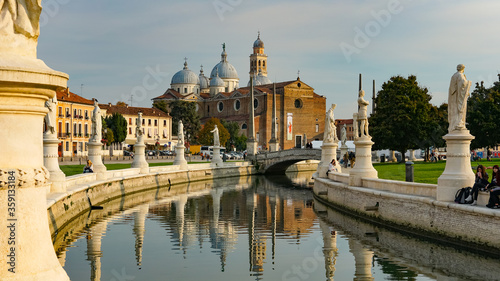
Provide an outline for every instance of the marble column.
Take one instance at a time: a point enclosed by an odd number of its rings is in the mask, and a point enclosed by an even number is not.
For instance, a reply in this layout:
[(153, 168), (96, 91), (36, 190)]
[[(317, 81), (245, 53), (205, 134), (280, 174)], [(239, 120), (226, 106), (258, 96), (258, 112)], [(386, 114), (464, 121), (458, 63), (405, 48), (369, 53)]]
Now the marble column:
[(184, 144), (180, 143), (178, 143), (175, 148), (176, 154), (173, 164), (174, 165), (179, 165), (181, 170), (187, 169), (187, 162), (184, 154), (185, 148)]
[(355, 163), (354, 167), (349, 172), (349, 185), (354, 186), (362, 186), (362, 178), (378, 178), (378, 173), (373, 166), (372, 161), (372, 154), (371, 154), (373, 143), (370, 136), (364, 136), (358, 138), (354, 140), (355, 148)]
[(50, 182), (52, 182), (50, 189), (50, 193), (62, 193), (66, 192), (66, 179), (65, 175), (62, 171), (59, 166), (58, 157), (58, 146), (60, 142), (57, 138), (56, 133), (52, 134), (44, 134), (43, 137), (44, 166), (46, 167), (50, 174)]
[(355, 277), (352, 279), (355, 281), (370, 281), (374, 280), (374, 278), (371, 271), (372, 269), (373, 252), (363, 247), (363, 245), (358, 241), (351, 238), (349, 241), (349, 246), (350, 250), (354, 257), (355, 261)]
[(213, 146), (213, 151), (212, 158), (211, 162), (212, 166), (218, 167), (223, 165), (223, 160), (222, 162), (220, 151), (220, 147), (218, 146)]
[(408, 156), (409, 161), (416, 161), (415, 152), (416, 151), (411, 149), (407, 152), (409, 152), (409, 158)]
[(271, 133), (271, 138), (269, 142), (269, 152), (273, 152), (278, 151), (279, 147), (279, 144), (276, 137), (277, 133), (277, 129), (276, 127), (277, 123), (276, 108), (276, 86), (274, 82), (273, 98), (272, 111)]
[(144, 136), (142, 130), (142, 112), (138, 112), (138, 117), (136, 121), (137, 126), (136, 129), (136, 142), (134, 146), (134, 157), (133, 161), (131, 165), (132, 168), (139, 168), (141, 174), (149, 174), (149, 165), (146, 160), (145, 151), (146, 146), (144, 143)]
[(88, 143), (88, 157), (89, 159), (92, 163), (94, 168), (93, 171), (98, 176), (96, 176), (98, 180), (102, 180), (107, 178), (106, 175), (107, 167), (103, 164), (102, 159), (102, 149), (103, 143), (99, 140), (91, 139)]
[[(337, 152), (338, 144), (336, 140), (335, 142), (331, 143), (324, 143), (321, 147), (321, 160), (319, 164), (318, 165), (317, 172), (318, 170), (317, 175), (321, 178), (327, 178), (326, 172), (329, 170), (329, 164), (331, 163), (332, 159), (337, 159)], [(341, 167), (337, 164), (337, 167), (340, 172)], [(338, 164), (338, 160), (337, 163)]]
[(248, 156), (253, 156), (257, 153), (258, 147), (257, 149), (258, 144), (255, 138), (255, 126), (254, 105), (254, 92), (253, 77), (250, 77), (250, 83), (251, 85), (250, 90), (249, 113), (250, 111), (249, 118), (248, 132), (247, 147), (247, 152)]
[[(46, 200), (46, 194), (51, 185), (49, 171), (44, 167), (43, 134), (43, 120), (48, 111), (44, 104), (56, 95), (56, 91), (66, 87), (68, 75), (51, 69), (41, 60), (37, 59), (36, 50), (39, 27), (38, 19), (41, 12), (40, 1), (22, 7), (27, 16), (21, 17), (9, 9), (7, 4), (0, 8), (2, 15), (2, 24), (0, 32), (0, 125), (2, 133), (0, 139), (0, 260), (0, 281), (48, 280), (53, 281), (70, 280), (57, 258), (52, 244), (48, 222)], [(16, 5), (21, 7), (20, 1), (11, 1)]]
[(438, 179), (437, 194), (436, 199), (440, 201), (454, 201), (455, 196), (457, 189), (470, 186), (473, 186), (475, 178), (474, 172), (472, 170), (470, 159), (470, 144), (474, 137), (470, 134), (468, 130), (456, 130), (449, 133), (443, 137), (446, 141), (447, 151), (446, 158), (446, 164), (444, 172)]

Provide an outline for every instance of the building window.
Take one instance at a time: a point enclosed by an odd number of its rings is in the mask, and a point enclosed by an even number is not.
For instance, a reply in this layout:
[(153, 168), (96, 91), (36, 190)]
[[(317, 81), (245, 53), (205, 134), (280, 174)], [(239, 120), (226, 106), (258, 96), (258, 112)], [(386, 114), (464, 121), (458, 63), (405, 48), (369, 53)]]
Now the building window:
[(133, 128), (129, 127), (129, 134), (132, 134), (132, 129)]
[(254, 101), (254, 109), (257, 109), (259, 104), (259, 102), (257, 98), (255, 98)]
[(79, 131), (78, 129), (79, 137), (82, 137), (82, 124), (78, 124), (78, 127)]
[(142, 119), (142, 125), (145, 125), (145, 119)]
[(297, 108), (299, 109), (303, 107), (303, 103), (301, 99), (296, 99), (294, 103), (296, 109)]
[(242, 124), (241, 129), (244, 130), (248, 128), (247, 124), (243, 123), (245, 124)]
[(207, 105), (207, 113), (210, 113), (210, 107), (211, 106)]
[(187, 88), (184, 88), (184, 93), (187, 93)]
[(62, 111), (62, 107), (59, 107), (58, 109), (58, 113), (59, 117), (63, 117)]
[(224, 107), (224, 105), (222, 101), (221, 100), (218, 104), (218, 111), (221, 112), (223, 111)]
[(65, 108), (66, 117), (70, 117), (70, 113), (69, 108)]
[(69, 142), (66, 142), (66, 149), (64, 150), (69, 151)]
[(154, 122), (154, 126), (157, 126), (157, 121), (159, 120), (155, 119)]
[(77, 111), (78, 110), (74, 109), (73, 114), (73, 118), (77, 117)]
[(67, 135), (71, 133), (70, 128), (70, 124), (68, 123), (66, 123), (66, 131), (65, 131)]
[(83, 111), (85, 112), (85, 119), (89, 119), (88, 112), (88, 110)]
[(236, 100), (234, 103), (234, 107), (235, 111), (238, 111), (240, 109), (241, 105), (241, 104), (240, 100)]
[(151, 123), (151, 119), (148, 119), (148, 124), (150, 127)]
[(88, 124), (86, 124), (85, 123), (84, 128), (85, 137), (88, 137)]
[(167, 121), (166, 120), (162, 120), (165, 122), (163, 122), (163, 126), (167, 126)]
[(129, 125), (132, 125), (132, 118), (129, 118)]
[(315, 127), (315, 132), (319, 132), (319, 124), (316, 124)]

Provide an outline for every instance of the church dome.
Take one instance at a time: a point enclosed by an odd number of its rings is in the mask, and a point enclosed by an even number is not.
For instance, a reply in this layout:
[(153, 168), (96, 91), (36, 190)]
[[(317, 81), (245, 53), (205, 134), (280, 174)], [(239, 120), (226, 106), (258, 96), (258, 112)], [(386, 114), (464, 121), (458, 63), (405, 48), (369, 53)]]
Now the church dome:
[(174, 75), (171, 80), (171, 84), (200, 84), (199, 79), (197, 75), (195, 73), (188, 69), (187, 64), (187, 60), (184, 64), (184, 68), (180, 71), (179, 71), (175, 74)]
[(225, 87), (225, 83), (224, 82), (218, 75), (218, 73), (217, 72), (214, 78), (213, 76), (210, 80), (210, 87)]
[(217, 75), (215, 74), (218, 73), (218, 76), (223, 79), (239, 79), (238, 76), (237, 72), (233, 65), (229, 64), (227, 60), (227, 54), (225, 50), (225, 44), (223, 44), (223, 51), (221, 54), (221, 61), (212, 69), (210, 77), (213, 78)]
[[(264, 85), (268, 84), (272, 84), (272, 82), (268, 77), (263, 75), (261, 71), (259, 69), (259, 73), (258, 75), (254, 77), (253, 82), (254, 80), (254, 86)], [(250, 86), (250, 80), (247, 85), (248, 86)]]
[(209, 83), (210, 83), (209, 79), (205, 76), (204, 75), (202, 65), (201, 68), (199, 76), (200, 85), (200, 89), (205, 89), (209, 88)]
[(262, 40), (260, 38), (260, 32), (257, 39), (254, 43), (253, 46), (255, 48), (264, 48), (264, 44)]

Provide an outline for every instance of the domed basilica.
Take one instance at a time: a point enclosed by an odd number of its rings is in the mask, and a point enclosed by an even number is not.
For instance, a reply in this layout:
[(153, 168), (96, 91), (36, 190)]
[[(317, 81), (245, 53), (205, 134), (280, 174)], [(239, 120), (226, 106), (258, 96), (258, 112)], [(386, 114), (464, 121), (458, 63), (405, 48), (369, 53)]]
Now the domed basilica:
[[(326, 98), (315, 93), (313, 88), (302, 81), (298, 76), (296, 80), (274, 83), (267, 77), (267, 56), (264, 52), (264, 43), (260, 38), (260, 33), (253, 45), (253, 52), (250, 56), (250, 67), (249, 76), (253, 78), (254, 92), (255, 131), (259, 149), (266, 149), (271, 138), (272, 118), (274, 94), (276, 115), (277, 140), (281, 149), (286, 149), (303, 146), (306, 142), (314, 140), (322, 140), (323, 136), (326, 107)], [(250, 112), (250, 80), (246, 87), (239, 88), (239, 76), (234, 66), (229, 63), (225, 44), (222, 44), (223, 48), (220, 62), (213, 67), (209, 78), (205, 76), (202, 66), (198, 75), (189, 69), (186, 58), (183, 69), (173, 75), (170, 86), (163, 95), (153, 98), (153, 102), (162, 101), (170, 102), (176, 100), (183, 100), (196, 102), (202, 124), (213, 117), (232, 122), (237, 122), (243, 134), (247, 135)]]

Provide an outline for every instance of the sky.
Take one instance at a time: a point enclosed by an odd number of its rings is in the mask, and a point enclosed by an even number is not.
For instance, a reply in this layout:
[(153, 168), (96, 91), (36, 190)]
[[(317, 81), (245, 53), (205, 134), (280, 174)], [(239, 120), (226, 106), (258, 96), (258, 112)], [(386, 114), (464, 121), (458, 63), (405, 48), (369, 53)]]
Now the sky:
[(169, 88), (172, 76), (183, 67), (185, 56), (191, 70), (198, 74), (202, 64), (206, 77), (220, 60), (222, 43), (226, 43), (229, 63), (235, 66), (240, 79), (240, 87), (248, 84), (249, 56), (259, 31), (268, 57), (268, 77), (275, 82), (295, 80), (299, 70), (301, 80), (315, 89), (316, 93), (327, 98), (327, 109), (333, 103), (338, 105), (335, 111), (335, 118), (350, 118), (357, 109), (358, 79), (361, 72), (364, 91), (369, 98), (372, 94), (372, 80), (376, 85), (375, 90), (379, 91), (383, 83), (396, 75), (416, 75), (419, 85), (428, 89), (433, 98), (431, 102), (436, 105), (446, 102), (449, 82), (458, 64), (464, 64), (466, 77), (474, 83), (484, 81), (487, 87), (498, 81), (500, 36), (498, 36), (500, 1), (494, 0), (467, 1), (463, 0), (311, 0), (307, 1), (289, 0), (268, 1), (260, 0), (144, 0), (140, 1), (96, 0), (42, 0), (43, 9), (40, 21), (41, 31), (38, 43), (38, 56), (52, 69), (70, 74), (68, 84), (71, 91), (88, 99), (97, 98), (102, 103), (124, 101), (134, 106), (151, 107), (151, 99), (161, 95)]

